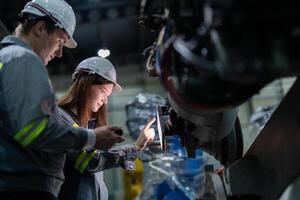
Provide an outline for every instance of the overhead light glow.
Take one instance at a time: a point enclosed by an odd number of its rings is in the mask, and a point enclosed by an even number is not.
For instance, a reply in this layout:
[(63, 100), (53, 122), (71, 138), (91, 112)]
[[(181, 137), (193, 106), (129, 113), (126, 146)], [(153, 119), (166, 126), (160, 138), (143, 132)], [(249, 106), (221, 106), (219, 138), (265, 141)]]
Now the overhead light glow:
[(98, 55), (101, 57), (105, 58), (109, 56), (110, 54), (110, 50), (106, 49), (101, 49), (98, 51)]

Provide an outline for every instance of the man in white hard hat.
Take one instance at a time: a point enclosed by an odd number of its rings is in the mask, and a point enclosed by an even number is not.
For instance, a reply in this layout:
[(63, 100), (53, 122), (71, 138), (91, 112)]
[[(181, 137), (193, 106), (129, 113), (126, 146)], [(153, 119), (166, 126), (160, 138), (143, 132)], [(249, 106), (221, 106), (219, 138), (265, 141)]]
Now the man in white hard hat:
[(19, 24), (15, 31), (15, 35), (6, 36), (1, 42), (0, 59), (0, 199), (47, 199), (56, 199), (61, 185), (64, 179), (63, 172), (63, 167), (65, 160), (65, 152), (76, 149), (95, 147), (102, 150), (107, 150), (117, 142), (121, 142), (125, 139), (114, 133), (120, 127), (110, 126), (105, 126), (91, 130), (70, 127), (62, 122), (59, 116), (53, 90), (45, 67), (53, 58), (62, 56), (63, 46), (71, 48), (77, 47), (73, 35), (76, 24), (75, 16), (71, 7), (63, 0), (33, 0), (26, 4), (19, 17)]

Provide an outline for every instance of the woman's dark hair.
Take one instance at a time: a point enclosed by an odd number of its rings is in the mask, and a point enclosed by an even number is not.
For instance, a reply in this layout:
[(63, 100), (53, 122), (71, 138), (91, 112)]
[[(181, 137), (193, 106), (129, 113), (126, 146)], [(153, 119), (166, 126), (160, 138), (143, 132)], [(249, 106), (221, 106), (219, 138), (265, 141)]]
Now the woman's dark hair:
[(90, 89), (92, 85), (99, 85), (106, 84), (111, 82), (105, 79), (98, 75), (93, 74), (89, 74), (86, 72), (79, 72), (77, 77), (74, 82), (64, 96), (60, 99), (58, 105), (68, 110), (73, 109), (77, 110), (78, 125), (82, 127), (87, 127), (89, 118), (91, 116), (96, 118), (96, 127), (102, 126), (107, 124), (106, 109), (105, 105), (102, 105), (100, 109), (95, 113), (90, 112), (88, 108), (88, 99), (90, 95)]
[(42, 16), (42, 17), (26, 13), (19, 15), (19, 20), (18, 18), (19, 24), (21, 24), (22, 25), (20, 31), (22, 34), (27, 35), (30, 31), (32, 27), (40, 21), (44, 21), (46, 26), (46, 30), (48, 33), (49, 34), (55, 31), (55, 30), (59, 28), (56, 26), (55, 25), (54, 21), (50, 19), (50, 18), (46, 16)]

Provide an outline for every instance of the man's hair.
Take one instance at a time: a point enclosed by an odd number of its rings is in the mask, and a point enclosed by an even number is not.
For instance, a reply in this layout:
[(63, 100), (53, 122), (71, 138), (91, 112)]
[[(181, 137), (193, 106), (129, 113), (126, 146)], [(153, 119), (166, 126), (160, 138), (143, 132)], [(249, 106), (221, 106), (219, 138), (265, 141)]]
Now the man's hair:
[(21, 24), (20, 30), (20, 34), (21, 33), (25, 35), (28, 35), (32, 27), (38, 23), (40, 21), (44, 21), (46, 26), (46, 30), (48, 33), (49, 34), (53, 32), (58, 28), (55, 24), (50, 18), (46, 16), (42, 16), (42, 17), (26, 13), (24, 14), (19, 15), (19, 24)]

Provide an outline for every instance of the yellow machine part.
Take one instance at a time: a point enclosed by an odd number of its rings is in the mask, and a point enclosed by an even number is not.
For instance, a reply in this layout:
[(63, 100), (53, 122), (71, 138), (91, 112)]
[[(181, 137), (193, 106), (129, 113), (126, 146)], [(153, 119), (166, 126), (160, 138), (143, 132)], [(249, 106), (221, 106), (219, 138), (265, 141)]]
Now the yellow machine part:
[(136, 169), (135, 171), (123, 170), (124, 191), (125, 195), (124, 200), (134, 200), (134, 199), (138, 194), (141, 191), (142, 187), (143, 171), (142, 162), (138, 159), (135, 160)]

